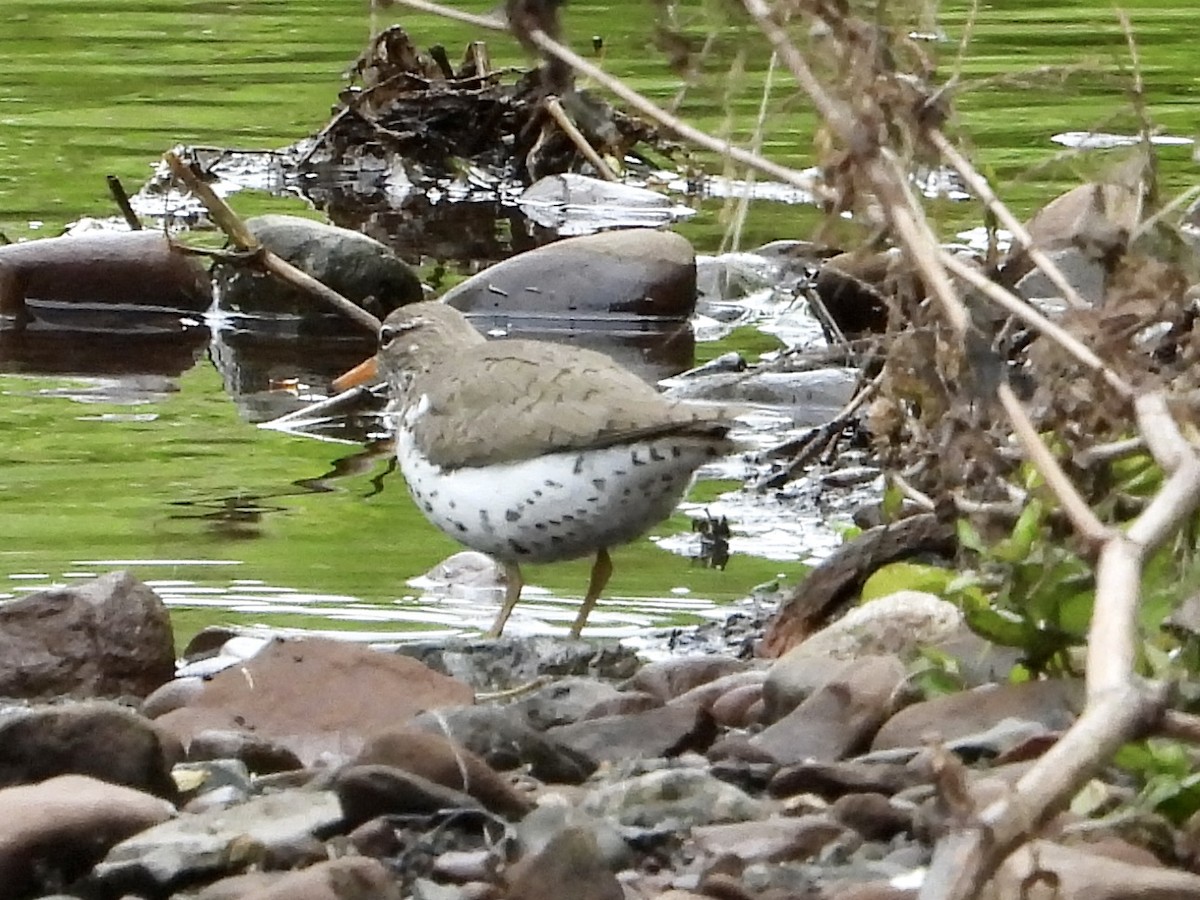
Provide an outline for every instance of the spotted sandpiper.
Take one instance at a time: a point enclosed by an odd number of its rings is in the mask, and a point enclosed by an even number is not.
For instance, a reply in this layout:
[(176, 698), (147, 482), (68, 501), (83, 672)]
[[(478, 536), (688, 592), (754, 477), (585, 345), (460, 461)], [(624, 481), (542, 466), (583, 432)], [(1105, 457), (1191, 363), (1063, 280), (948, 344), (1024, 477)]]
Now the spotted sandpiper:
[[(377, 364), (390, 383), (399, 464), (413, 498), (432, 524), (468, 547), (489, 554), (505, 565), (506, 597), (488, 636), (499, 636), (522, 591), (522, 562), (552, 562), (596, 554), (588, 588), (570, 634), (577, 638), (613, 570), (608, 549), (635, 539), (672, 512), (699, 466), (729, 452), (730, 411), (669, 400), (604, 354), (570, 346), (531, 340), (487, 341), (458, 310), (438, 302), (421, 302), (394, 310), (382, 326)], [(369, 368), (343, 385), (369, 378)]]

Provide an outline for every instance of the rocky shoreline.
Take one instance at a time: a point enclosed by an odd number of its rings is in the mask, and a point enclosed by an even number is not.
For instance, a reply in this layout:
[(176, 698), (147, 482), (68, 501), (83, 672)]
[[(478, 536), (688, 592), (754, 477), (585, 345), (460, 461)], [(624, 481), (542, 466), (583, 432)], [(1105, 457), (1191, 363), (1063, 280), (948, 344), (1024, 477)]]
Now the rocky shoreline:
[[(806, 897), (851, 900), (915, 897), (955, 788), (977, 798), (1003, 791), (1073, 721), (1081, 703), (1081, 685), (1068, 679), (1001, 684), (1013, 659), (967, 631), (955, 606), (911, 591), (867, 603), (772, 661), (690, 650), (647, 664), (621, 645), (540, 637), (405, 644), (389, 652), (327, 639), (252, 640), (213, 628), (198, 634), (183, 655), (178, 678), (168, 612), (149, 587), (121, 571), (87, 583), (29, 595), (0, 607), (0, 694), (10, 697), (0, 718), (0, 897), (189, 898), (220, 900), (399, 898), (662, 898)], [(1032, 876), (1054, 880), (1060, 897), (1170, 896), (1200, 897), (1193, 832), (1148, 814), (1086, 820), (1083, 809), (1063, 813), (999, 871), (986, 896), (1015, 897)], [(916, 682), (923, 652), (955, 659), (966, 690), (925, 699)], [(1098, 807), (1131, 793), (1116, 776), (1091, 790)], [(718, 627), (735, 648), (762, 626), (728, 623)], [(705, 635), (687, 634), (678, 647), (704, 645)]]

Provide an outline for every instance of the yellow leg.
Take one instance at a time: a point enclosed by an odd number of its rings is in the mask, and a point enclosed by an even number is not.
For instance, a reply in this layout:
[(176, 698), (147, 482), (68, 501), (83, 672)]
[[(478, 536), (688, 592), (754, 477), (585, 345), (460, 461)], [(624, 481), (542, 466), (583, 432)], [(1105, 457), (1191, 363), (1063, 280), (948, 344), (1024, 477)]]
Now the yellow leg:
[(523, 579), (518, 564), (514, 563), (504, 563), (506, 575), (506, 589), (505, 598), (501, 608), (491, 627), (485, 636), (489, 638), (496, 638), (500, 636), (507, 621), (520, 596), (523, 586)]
[(613, 571), (612, 563), (607, 550), (602, 548), (598, 551), (592, 569), (587, 593), (581, 605), (579, 612), (570, 632), (571, 638), (579, 638), (582, 630), (591, 611), (608, 581)]

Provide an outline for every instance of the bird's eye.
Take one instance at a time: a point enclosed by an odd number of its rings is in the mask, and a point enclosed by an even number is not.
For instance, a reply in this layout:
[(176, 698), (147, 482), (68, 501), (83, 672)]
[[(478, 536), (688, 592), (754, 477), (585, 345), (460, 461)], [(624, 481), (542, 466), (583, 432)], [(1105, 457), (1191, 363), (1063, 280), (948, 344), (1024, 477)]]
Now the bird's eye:
[(383, 325), (380, 331), (379, 338), (379, 345), (381, 349), (386, 349), (398, 335), (398, 330), (389, 325)]

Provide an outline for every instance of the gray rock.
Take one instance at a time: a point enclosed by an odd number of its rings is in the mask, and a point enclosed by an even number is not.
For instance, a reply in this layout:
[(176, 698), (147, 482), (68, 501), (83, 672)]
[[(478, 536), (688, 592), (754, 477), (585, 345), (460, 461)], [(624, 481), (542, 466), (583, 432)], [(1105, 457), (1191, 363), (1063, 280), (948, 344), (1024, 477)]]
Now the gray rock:
[(457, 640), (403, 643), (394, 649), (396, 654), (417, 659), (435, 670), (459, 679), (480, 691), (502, 691), (526, 685), (538, 677), (547, 676), (555, 678), (578, 676), (612, 679), (628, 678), (640, 667), (641, 661), (634, 650), (615, 644), (535, 636), (531, 637), (504, 637), (497, 639)]
[(603, 717), (548, 729), (547, 735), (598, 762), (618, 762), (622, 760), (676, 756), (688, 750), (704, 752), (716, 736), (716, 725), (710, 714), (697, 705), (659, 707), (636, 713)]
[(199, 763), (184, 763), (176, 765), (172, 771), (173, 778), (180, 786), (180, 793), (190, 800), (220, 791), (224, 796), (219, 802), (225, 803), (225, 797), (241, 802), (248, 798), (253, 788), (251, 776), (245, 764), (235, 759), (217, 759)]
[(768, 791), (772, 796), (779, 797), (813, 794), (828, 799), (834, 799), (849, 793), (871, 792), (889, 796), (927, 781), (927, 777), (916, 768), (901, 764), (889, 763), (868, 763), (849, 760), (837, 762), (802, 762), (780, 769), (769, 782)]
[(336, 794), (331, 791), (290, 790), (257, 797), (231, 808), (183, 815), (141, 832), (114, 846), (92, 873), (92, 882), (103, 888), (158, 895), (184, 880), (234, 872), (246, 866), (274, 847), (291, 844), (310, 836), (324, 834), (342, 822), (342, 810)]
[(120, 571), (78, 584), (35, 592), (0, 605), (0, 696), (24, 698), (146, 696), (173, 677), (175, 668), (173, 633), (167, 609), (156, 593), (128, 572)]
[(243, 763), (251, 771), (259, 775), (295, 770), (303, 767), (303, 763), (295, 753), (278, 742), (263, 736), (242, 731), (211, 729), (202, 731), (193, 736), (188, 748), (188, 759), (193, 762), (206, 760), (235, 759)]
[(696, 290), (695, 254), (689, 242), (678, 234), (647, 229), (627, 229), (566, 239), (512, 257), (455, 286), (443, 296), (443, 301), (471, 316), (552, 317), (558, 321), (576, 316), (645, 317), (687, 319), (694, 309)]
[[(273, 214), (248, 218), (246, 225), (265, 247), (351, 301), (367, 309), (382, 320), (394, 308), (425, 298), (420, 282), (413, 270), (388, 247), (361, 233), (300, 217)], [(316, 322), (330, 313), (322, 303), (275, 278), (244, 267), (218, 263), (213, 272), (218, 287), (218, 302), (222, 309), (246, 315), (299, 317), (302, 322)]]
[(541, 853), (559, 833), (568, 828), (582, 829), (590, 833), (596, 842), (598, 852), (610, 869), (616, 871), (630, 864), (632, 860), (632, 853), (628, 844), (611, 823), (602, 818), (591, 815), (579, 807), (568, 802), (556, 802), (547, 800), (526, 816), (516, 828), (516, 835), (521, 855)]
[(817, 690), (790, 713), (750, 739), (751, 744), (785, 765), (806, 760), (833, 761), (842, 758), (866, 746), (891, 713), (893, 695), (906, 676), (902, 662), (892, 656), (867, 656), (847, 665), (840, 675)]
[[(223, 895), (235, 900), (400, 900), (402, 894), (396, 878), (386, 866), (377, 860), (358, 857), (346, 857), (341, 859), (322, 861), (299, 871), (284, 873), (240, 894)], [(196, 900), (225, 900), (220, 896), (209, 896), (203, 893)]]
[(1015, 684), (1000, 684), (935, 698), (903, 709), (887, 721), (875, 736), (871, 749), (875, 751), (919, 746), (934, 737), (949, 741), (985, 732), (1007, 719), (1037, 723), (1053, 731), (1064, 730), (1072, 724), (1082, 701), (1082, 687), (1079, 682), (1053, 679)]
[(776, 807), (772, 802), (753, 798), (740, 789), (721, 781), (700, 769), (673, 768), (649, 772), (597, 788), (580, 804), (584, 810), (598, 816), (609, 817), (623, 825), (678, 830), (711, 823), (743, 821), (765, 817)]
[(179, 755), (179, 748), (159, 732), (152, 723), (124, 707), (103, 701), (41, 707), (15, 711), (0, 719), (0, 786), (29, 783), (64, 774), (88, 775), (101, 780), (138, 789), (171, 800), (176, 798), (176, 787), (170, 772)]
[(625, 895), (620, 884), (600, 852), (596, 839), (591, 832), (583, 828), (567, 827), (562, 830), (541, 850), (522, 857), (508, 872), (508, 896), (525, 900), (624, 900)]
[(522, 712), (533, 728), (542, 729), (578, 722), (599, 703), (618, 697), (622, 692), (610, 683), (593, 678), (576, 676), (556, 680), (512, 704), (512, 709)]
[(810, 859), (818, 854), (830, 843), (846, 839), (849, 834), (847, 827), (827, 816), (817, 814), (781, 818), (776, 816), (756, 821), (700, 826), (692, 829), (691, 837), (701, 850), (713, 857), (734, 855), (745, 863), (762, 862), (784, 862)]

